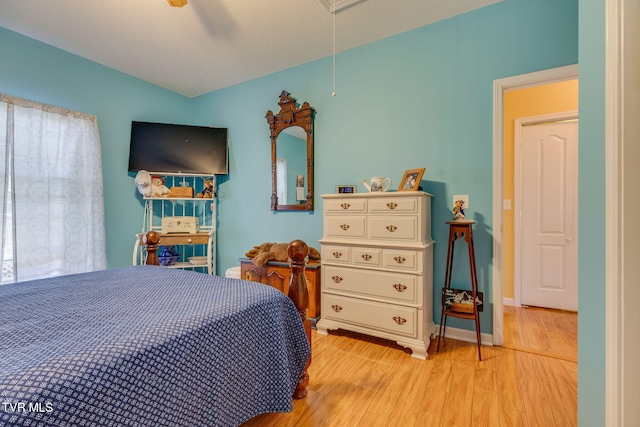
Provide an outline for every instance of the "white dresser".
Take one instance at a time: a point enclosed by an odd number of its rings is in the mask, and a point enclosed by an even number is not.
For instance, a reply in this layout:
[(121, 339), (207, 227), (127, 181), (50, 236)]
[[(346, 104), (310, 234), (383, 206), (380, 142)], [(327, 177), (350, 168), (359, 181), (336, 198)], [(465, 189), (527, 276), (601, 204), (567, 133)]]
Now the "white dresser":
[(349, 195), (335, 194), (323, 195), (323, 236), (320, 241), (321, 245), (323, 272), (321, 282), (323, 315), (316, 325), (318, 333), (325, 335), (332, 329), (343, 329), (392, 340), (412, 350), (412, 357), (424, 360), (434, 330), (432, 292), (433, 268), (433, 241), (431, 235), (431, 194), (412, 191), (353, 194)]

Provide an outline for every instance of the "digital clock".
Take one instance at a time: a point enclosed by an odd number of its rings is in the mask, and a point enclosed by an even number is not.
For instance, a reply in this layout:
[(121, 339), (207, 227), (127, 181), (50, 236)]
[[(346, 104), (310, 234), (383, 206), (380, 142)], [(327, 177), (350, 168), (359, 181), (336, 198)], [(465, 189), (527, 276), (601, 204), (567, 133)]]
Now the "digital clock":
[(356, 185), (337, 185), (336, 188), (336, 193), (341, 194), (352, 194), (356, 193), (357, 189)]

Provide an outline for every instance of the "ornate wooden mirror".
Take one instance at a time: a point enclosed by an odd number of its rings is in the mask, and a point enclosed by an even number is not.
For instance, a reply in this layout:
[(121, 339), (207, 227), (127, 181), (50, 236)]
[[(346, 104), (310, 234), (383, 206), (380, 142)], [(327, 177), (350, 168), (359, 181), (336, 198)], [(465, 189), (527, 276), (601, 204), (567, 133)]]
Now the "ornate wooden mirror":
[(305, 101), (300, 108), (296, 104), (296, 100), (287, 91), (282, 91), (279, 102), (280, 112), (274, 115), (270, 109), (265, 116), (270, 128), (272, 167), (272, 185), (271, 210), (294, 210), (313, 211), (313, 122), (315, 110)]

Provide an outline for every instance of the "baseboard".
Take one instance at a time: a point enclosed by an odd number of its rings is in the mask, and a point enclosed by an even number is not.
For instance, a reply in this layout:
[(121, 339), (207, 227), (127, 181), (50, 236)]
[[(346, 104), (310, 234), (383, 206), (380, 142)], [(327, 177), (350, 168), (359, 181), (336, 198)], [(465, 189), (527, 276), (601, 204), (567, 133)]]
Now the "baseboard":
[[(454, 328), (447, 325), (446, 330), (445, 337), (451, 339), (455, 339), (460, 341), (476, 343), (476, 332), (464, 329)], [(493, 335), (491, 334), (481, 333), (481, 344), (484, 345), (493, 346)], [(438, 330), (439, 326), (437, 324), (436, 332), (433, 339), (438, 340)]]
[(514, 299), (512, 298), (505, 298), (507, 297), (503, 298), (503, 306), (514, 306)]

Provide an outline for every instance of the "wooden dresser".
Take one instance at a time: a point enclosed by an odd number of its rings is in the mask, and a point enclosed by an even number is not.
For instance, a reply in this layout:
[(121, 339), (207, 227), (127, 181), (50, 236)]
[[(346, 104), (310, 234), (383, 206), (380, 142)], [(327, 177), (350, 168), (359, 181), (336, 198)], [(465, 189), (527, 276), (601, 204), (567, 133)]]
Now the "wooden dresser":
[(432, 293), (433, 269), (433, 241), (431, 235), (431, 194), (412, 191), (408, 192), (388, 192), (345, 195), (339, 194), (324, 195), (323, 237), (320, 241), (323, 267), (321, 304), (324, 308), (322, 317), (317, 324), (318, 333), (325, 335), (332, 329), (344, 329), (392, 340), (412, 350), (412, 357), (424, 360), (434, 330)]
[[(267, 264), (261, 267), (255, 266), (249, 258), (240, 258), (241, 275), (241, 279), (253, 281), (270, 285), (288, 295), (288, 290), (291, 274), (289, 263), (271, 261)], [(308, 262), (305, 271), (309, 295), (309, 306), (307, 310), (307, 316), (310, 318), (316, 318), (320, 316), (321, 301), (320, 296), (321, 266), (319, 262)]]

